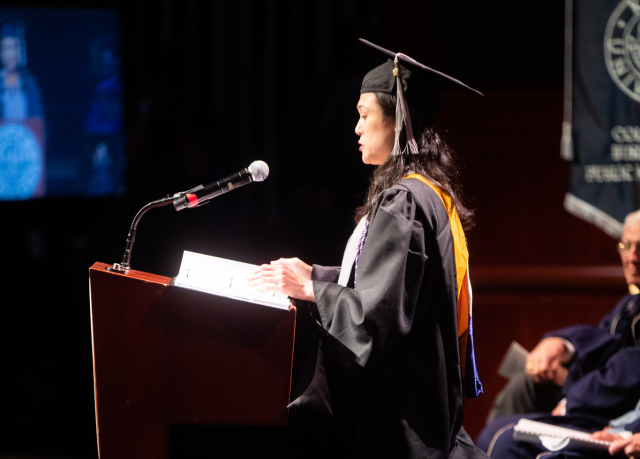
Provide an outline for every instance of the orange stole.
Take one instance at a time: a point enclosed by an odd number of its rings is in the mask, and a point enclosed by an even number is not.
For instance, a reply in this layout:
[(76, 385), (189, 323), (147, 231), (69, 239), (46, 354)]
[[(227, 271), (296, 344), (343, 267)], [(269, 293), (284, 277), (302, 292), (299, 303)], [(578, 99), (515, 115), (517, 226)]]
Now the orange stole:
[(470, 305), (471, 305), (470, 286), (468, 275), (468, 262), (469, 254), (466, 242), (466, 238), (459, 217), (450, 197), (431, 183), (423, 176), (419, 174), (409, 174), (403, 179), (417, 179), (424, 183), (433, 189), (440, 198), (444, 206), (449, 218), (454, 246), (457, 280), (458, 305), (457, 318), (458, 333), (460, 349), (460, 357), (463, 379), (464, 380), (466, 361), (466, 349), (468, 340), (469, 328), (469, 320), (471, 312)]

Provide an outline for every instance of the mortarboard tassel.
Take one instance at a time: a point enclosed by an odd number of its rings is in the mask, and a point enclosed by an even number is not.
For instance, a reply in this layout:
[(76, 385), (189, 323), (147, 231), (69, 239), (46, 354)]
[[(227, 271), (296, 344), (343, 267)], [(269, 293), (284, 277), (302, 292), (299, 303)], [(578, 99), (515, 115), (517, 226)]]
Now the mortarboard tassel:
[[(409, 111), (404, 94), (400, 72), (398, 65), (398, 54), (396, 54), (394, 61), (395, 67), (393, 72), (396, 79), (397, 93), (396, 118), (396, 125), (394, 145), (392, 152), (393, 155), (405, 154), (408, 146), (411, 153), (415, 155), (419, 153), (418, 147), (413, 134), (412, 125)], [(401, 133), (403, 124), (405, 125), (407, 144), (401, 152), (400, 147), (400, 133)]]

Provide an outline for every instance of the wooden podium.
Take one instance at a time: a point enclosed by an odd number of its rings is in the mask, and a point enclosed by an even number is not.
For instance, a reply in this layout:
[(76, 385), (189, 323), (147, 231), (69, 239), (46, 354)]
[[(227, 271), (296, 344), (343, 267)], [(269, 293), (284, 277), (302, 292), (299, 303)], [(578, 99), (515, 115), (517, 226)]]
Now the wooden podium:
[(167, 458), (167, 430), (170, 424), (283, 425), (287, 424), (296, 311), (293, 305), (288, 311), (225, 298), (170, 285), (171, 278), (132, 270), (125, 275), (106, 271), (107, 264), (95, 263), (89, 270), (97, 434), (100, 459)]

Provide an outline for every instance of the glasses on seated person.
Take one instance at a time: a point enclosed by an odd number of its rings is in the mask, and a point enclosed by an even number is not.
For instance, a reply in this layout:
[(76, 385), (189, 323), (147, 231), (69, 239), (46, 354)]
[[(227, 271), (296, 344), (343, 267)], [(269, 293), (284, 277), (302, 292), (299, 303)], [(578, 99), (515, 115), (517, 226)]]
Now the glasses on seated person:
[(640, 241), (619, 241), (617, 247), (618, 252), (622, 253), (626, 253), (627, 252), (633, 247), (637, 253), (640, 253)]

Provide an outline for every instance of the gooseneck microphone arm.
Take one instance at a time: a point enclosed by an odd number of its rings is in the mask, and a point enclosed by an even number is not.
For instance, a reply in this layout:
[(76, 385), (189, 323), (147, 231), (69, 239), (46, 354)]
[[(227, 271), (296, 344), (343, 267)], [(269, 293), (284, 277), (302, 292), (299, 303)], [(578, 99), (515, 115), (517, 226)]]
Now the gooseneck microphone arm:
[(153, 208), (166, 206), (172, 204), (177, 199), (189, 193), (193, 193), (204, 188), (200, 185), (195, 188), (166, 197), (149, 203), (140, 209), (134, 218), (128, 233), (125, 250), (121, 264), (116, 263), (111, 267), (105, 268), (109, 271), (124, 273), (130, 269), (130, 264), (132, 248), (135, 241), (137, 226), (143, 215), (149, 210)]
[(214, 183), (210, 184), (205, 187), (201, 185), (186, 191), (175, 194), (152, 202), (146, 205), (138, 211), (131, 225), (127, 238), (125, 251), (121, 264), (116, 263), (111, 267), (106, 268), (107, 271), (112, 271), (124, 274), (130, 269), (130, 264), (132, 248), (135, 241), (137, 226), (140, 220), (145, 213), (152, 208), (166, 206), (170, 204), (174, 204), (174, 208), (178, 210), (200, 206), (205, 204), (212, 198), (245, 184), (255, 181), (263, 181), (268, 177), (269, 169), (267, 165), (262, 161), (254, 161), (249, 167), (233, 175)]
[(130, 269), (130, 263), (132, 248), (135, 241), (137, 226), (142, 216), (149, 210), (156, 207), (160, 207), (168, 205), (172, 203), (174, 198), (172, 197), (167, 197), (150, 203), (149, 203), (139, 210), (134, 219), (128, 233), (125, 250), (122, 261), (120, 264), (120, 268), (126, 270)]

